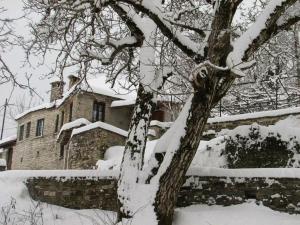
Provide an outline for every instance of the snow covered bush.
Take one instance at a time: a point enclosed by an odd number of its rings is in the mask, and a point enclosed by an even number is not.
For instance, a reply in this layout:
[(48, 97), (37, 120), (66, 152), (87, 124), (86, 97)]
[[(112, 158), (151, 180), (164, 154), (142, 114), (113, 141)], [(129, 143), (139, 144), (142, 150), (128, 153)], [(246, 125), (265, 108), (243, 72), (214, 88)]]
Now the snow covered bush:
[(300, 167), (298, 154), (300, 153), (299, 134), (285, 131), (285, 129), (277, 129), (281, 126), (271, 126), (267, 127), (256, 124), (249, 126), (241, 126), (233, 130), (226, 139), (226, 144), (223, 152), (226, 156), (229, 169), (230, 168), (267, 168), (290, 167)]

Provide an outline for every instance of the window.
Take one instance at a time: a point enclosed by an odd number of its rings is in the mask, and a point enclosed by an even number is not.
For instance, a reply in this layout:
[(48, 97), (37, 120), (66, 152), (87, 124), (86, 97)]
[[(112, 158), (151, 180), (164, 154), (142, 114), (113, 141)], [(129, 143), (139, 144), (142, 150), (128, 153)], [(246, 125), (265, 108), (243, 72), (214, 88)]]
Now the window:
[(36, 136), (43, 136), (44, 126), (44, 119), (40, 119), (38, 120), (37, 121), (36, 132)]
[(69, 122), (73, 121), (72, 120), (73, 104), (72, 102), (69, 107)]
[(59, 126), (59, 116), (57, 113), (55, 123), (55, 133), (58, 132)]
[(64, 158), (64, 154), (65, 148), (64, 150), (65, 146), (63, 145), (64, 144), (60, 145), (60, 159), (63, 159)]
[(19, 129), (19, 141), (23, 140), (24, 136), (24, 125), (21, 125)]
[(62, 127), (64, 123), (64, 111), (62, 111), (61, 116), (61, 122), (60, 120), (61, 124), (60, 122), (60, 127)]
[(159, 110), (155, 110), (152, 115), (152, 120), (157, 120), (163, 122), (164, 120), (164, 112), (165, 111), (161, 110), (157, 109)]
[(31, 122), (28, 122), (26, 126), (26, 138), (29, 138), (30, 136), (31, 126)]
[(93, 105), (93, 111), (92, 118), (93, 122), (100, 121), (104, 121), (105, 104), (101, 102), (97, 102), (95, 101)]

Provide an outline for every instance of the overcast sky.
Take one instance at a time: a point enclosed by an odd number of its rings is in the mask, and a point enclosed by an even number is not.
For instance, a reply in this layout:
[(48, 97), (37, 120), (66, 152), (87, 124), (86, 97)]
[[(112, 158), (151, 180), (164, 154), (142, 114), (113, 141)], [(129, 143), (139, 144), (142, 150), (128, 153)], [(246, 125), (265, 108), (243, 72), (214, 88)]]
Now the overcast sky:
[[(21, 47), (16, 47), (12, 49), (8, 49), (5, 53), (0, 53), (6, 61), (12, 71), (16, 74), (19, 81), (24, 81), (25, 73), (33, 74), (31, 82), (32, 87), (36, 88), (36, 90), (42, 98), (35, 96), (33, 102), (34, 104), (38, 104), (44, 101), (49, 101), (48, 92), (50, 88), (49, 81), (46, 79), (41, 79), (41, 74), (45, 73), (48, 70), (46, 66), (35, 68), (28, 66), (23, 67), (23, 63), (25, 56)], [(6, 16), (12, 18), (16, 18), (22, 15), (22, 10), (23, 4), (21, 0), (0, 0), (0, 4), (7, 9)], [(10, 97), (12, 90), (13, 90), (11, 84), (1, 85), (0, 90), (1, 97), (0, 98), (0, 118), (1, 122), (0, 127), (2, 127), (2, 120), (4, 111), (2, 106), (4, 105), (5, 99)], [(16, 88), (13, 92), (13, 94), (10, 99), (10, 104), (14, 104), (18, 101), (22, 101), (25, 100), (29, 105), (30, 96), (27, 90), (26, 91)], [(9, 136), (16, 133), (16, 125), (13, 119), (11, 118), (9, 113), (7, 113), (6, 122), (4, 128), (4, 137)], [(16, 22), (14, 26), (16, 32), (21, 35), (28, 36), (29, 34), (29, 30), (24, 19)], [(8, 111), (12, 110), (16, 110), (16, 108), (10, 105)], [(36, 63), (39, 59), (33, 59), (33, 62)]]

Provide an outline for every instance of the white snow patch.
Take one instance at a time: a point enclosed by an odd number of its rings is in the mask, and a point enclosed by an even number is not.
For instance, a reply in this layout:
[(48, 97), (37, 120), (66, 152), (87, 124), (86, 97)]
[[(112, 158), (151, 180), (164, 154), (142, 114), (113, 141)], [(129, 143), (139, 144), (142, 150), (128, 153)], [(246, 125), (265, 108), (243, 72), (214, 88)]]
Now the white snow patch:
[(203, 176), (224, 177), (257, 177), (278, 178), (300, 178), (300, 169), (298, 168), (261, 168), (239, 169), (233, 169), (215, 168), (205, 167), (201, 168), (197, 167), (193, 168), (190, 167), (186, 174), (189, 176)]
[(252, 113), (248, 113), (236, 115), (219, 117), (211, 118), (208, 119), (208, 123), (215, 123), (224, 122), (241, 120), (252, 119), (260, 118), (265, 117), (274, 117), (279, 116), (296, 114), (300, 114), (300, 107), (290, 107), (292, 108), (280, 109), (276, 110), (264, 111)]
[(55, 107), (55, 101), (50, 103), (46, 103), (36, 106), (37, 107), (33, 107), (28, 110), (24, 111), (24, 112), (19, 114), (15, 116), (15, 120), (17, 120), (26, 115), (29, 113), (34, 112), (39, 110), (48, 109)]
[(17, 139), (17, 135), (14, 135), (10, 136), (1, 140), (0, 141), (0, 145), (1, 145), (11, 142), (15, 141)]
[(102, 129), (110, 131), (126, 137), (127, 137), (128, 133), (127, 131), (121, 129), (109, 124), (102, 122), (98, 121), (90, 124), (83, 127), (78, 128), (73, 130), (71, 136), (79, 134), (96, 128), (102, 128)]
[(64, 124), (61, 129), (58, 135), (58, 138), (62, 132), (68, 130), (84, 125), (92, 124), (91, 123), (91, 122), (84, 118), (80, 118), (78, 119), (77, 119), (71, 122)]
[(196, 205), (183, 208), (179, 208), (175, 210), (175, 215), (173, 225), (298, 225), (299, 223), (300, 215), (291, 215), (284, 213), (273, 211), (269, 208), (261, 205), (260, 206), (256, 205), (254, 201), (250, 201), (250, 202), (237, 205), (224, 207), (225, 206), (218, 206)]
[(116, 107), (127, 106), (131, 106), (135, 104), (136, 100), (137, 99), (130, 99), (126, 100), (116, 100), (111, 103), (111, 107)]
[(174, 122), (163, 122), (155, 120), (153, 120), (150, 122), (150, 126), (156, 126), (160, 127), (164, 129), (166, 128), (170, 128), (173, 123)]

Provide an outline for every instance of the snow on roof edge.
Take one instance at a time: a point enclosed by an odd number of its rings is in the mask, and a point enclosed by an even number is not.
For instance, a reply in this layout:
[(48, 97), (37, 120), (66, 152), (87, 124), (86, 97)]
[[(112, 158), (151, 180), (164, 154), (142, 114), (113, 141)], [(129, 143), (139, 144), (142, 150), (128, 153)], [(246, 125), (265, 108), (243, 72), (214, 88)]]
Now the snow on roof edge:
[(68, 123), (65, 123), (61, 128), (57, 137), (58, 138), (59, 138), (62, 132), (68, 130), (72, 129), (76, 127), (80, 127), (79, 126), (91, 124), (92, 123), (88, 120), (84, 118), (81, 118), (77, 119)]
[(45, 109), (49, 109), (55, 107), (55, 101), (48, 103), (44, 103), (40, 105), (33, 107), (15, 116), (15, 120), (17, 120), (32, 112), (33, 112)]
[(16, 141), (17, 137), (17, 135), (14, 135), (10, 136), (1, 140), (0, 141), (0, 145), (3, 145), (10, 142)]
[(150, 121), (150, 126), (157, 126), (163, 128), (167, 128), (172, 127), (170, 126), (174, 123), (172, 122), (162, 122), (157, 120), (154, 120)]
[(7, 163), (5, 159), (0, 158), (0, 166), (5, 167), (7, 166)]
[(112, 131), (110, 132), (116, 133), (125, 137), (129, 136), (128, 135), (128, 132), (112, 125), (102, 122), (98, 121), (90, 124), (73, 130), (71, 136), (79, 134), (96, 128), (101, 128), (105, 130)]

